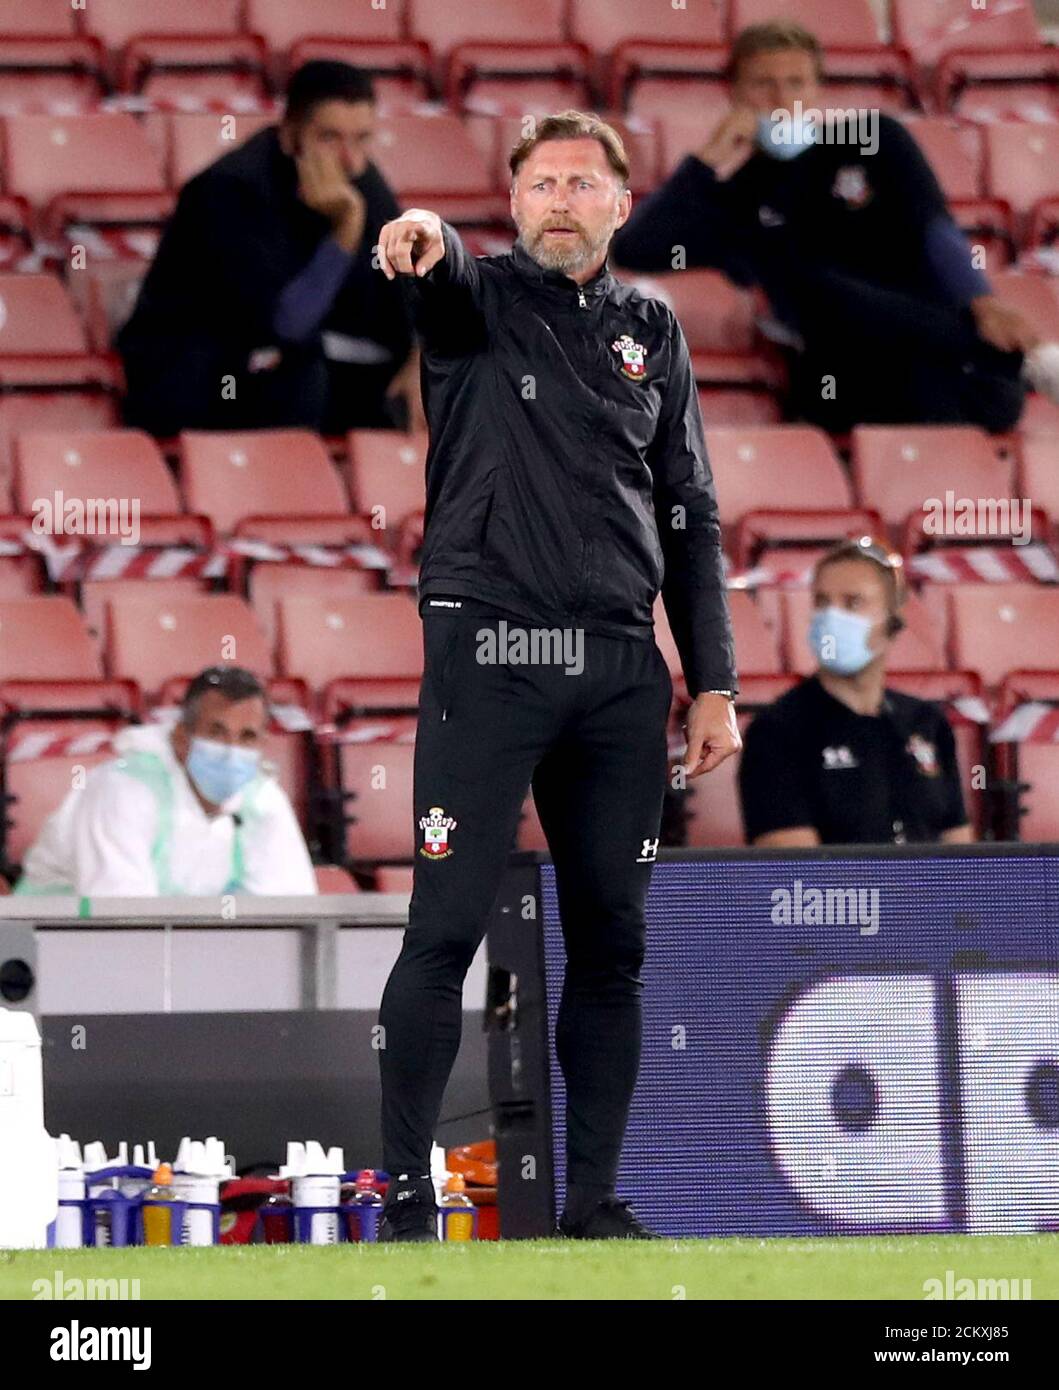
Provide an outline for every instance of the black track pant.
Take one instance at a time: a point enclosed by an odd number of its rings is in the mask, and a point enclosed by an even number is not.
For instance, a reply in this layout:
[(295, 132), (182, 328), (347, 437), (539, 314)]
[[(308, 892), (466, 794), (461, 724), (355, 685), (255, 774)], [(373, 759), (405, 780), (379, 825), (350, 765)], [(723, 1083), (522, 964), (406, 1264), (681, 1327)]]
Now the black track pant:
[[(577, 632), (567, 633), (566, 664), (488, 663), (484, 635), (504, 636), (503, 620), (475, 600), (448, 600), (462, 607), (432, 606), (429, 598), (423, 606), (425, 662), (415, 757), (414, 817), (417, 849), (409, 926), (381, 1002), (379, 1021), (385, 1031), (380, 1053), (384, 1163), (388, 1172), (425, 1174), (444, 1091), (462, 1036), (462, 982), (485, 932), (530, 783), (555, 864), (567, 963), (555, 1043), (567, 1090), (568, 1184), (613, 1188), (640, 1053), (644, 906), (659, 829), (666, 776), (666, 725), (673, 689), (655, 641), (581, 634), (583, 668), (577, 675)], [(511, 618), (506, 635), (534, 629)]]
[[(1027, 388), (1021, 377), (1022, 353), (998, 351), (979, 337), (972, 313), (899, 290), (878, 286), (841, 271), (809, 269), (793, 277), (787, 267), (768, 270), (762, 278), (774, 306), (801, 329), (807, 350), (790, 358), (792, 402), (800, 418), (839, 434), (859, 424), (973, 424), (995, 433), (1015, 428), (1023, 408)], [(834, 392), (823, 390), (824, 378), (833, 378)]]

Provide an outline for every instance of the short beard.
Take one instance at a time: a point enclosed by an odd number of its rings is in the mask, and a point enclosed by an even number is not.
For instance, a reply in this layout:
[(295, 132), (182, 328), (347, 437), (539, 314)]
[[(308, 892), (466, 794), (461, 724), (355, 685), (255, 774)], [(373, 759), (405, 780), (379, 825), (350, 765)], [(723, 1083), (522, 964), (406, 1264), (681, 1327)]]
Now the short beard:
[(568, 274), (580, 272), (599, 258), (605, 253), (615, 230), (616, 217), (611, 225), (605, 227), (596, 239), (591, 239), (580, 232), (575, 246), (548, 245), (545, 231), (541, 230), (533, 238), (528, 238), (521, 228), (518, 237), (524, 248), (534, 261), (544, 269)]

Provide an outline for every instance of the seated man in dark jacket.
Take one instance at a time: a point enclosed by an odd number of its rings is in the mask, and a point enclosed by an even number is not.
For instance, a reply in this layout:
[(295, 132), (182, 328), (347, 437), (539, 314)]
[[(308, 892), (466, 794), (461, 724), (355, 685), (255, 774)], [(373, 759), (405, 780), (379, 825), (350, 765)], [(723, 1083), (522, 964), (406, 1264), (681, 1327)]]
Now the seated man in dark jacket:
[(128, 381), (126, 423), (166, 437), (183, 429), (305, 427), (336, 433), (355, 427), (389, 427), (406, 424), (400, 393), (419, 399), (410, 317), (404, 289), (372, 269), (372, 253), (380, 227), (399, 213), (393, 194), (368, 154), (374, 126), (374, 98), (369, 78), (343, 62), (311, 62), (292, 76), (283, 123), (260, 132), (187, 182), (132, 313), (117, 339)]
[(664, 185), (640, 205), (614, 239), (614, 260), (629, 268), (655, 272), (712, 265), (739, 284), (764, 288), (789, 353), (792, 414), (839, 434), (860, 423), (968, 423), (1003, 432), (1013, 427), (1022, 411), (1026, 383), (1059, 398), (1059, 347), (1045, 343), (1023, 315), (998, 300), (959, 228), (953, 223), (935, 177), (912, 137), (899, 122), (874, 110), (828, 110), (820, 80), (823, 56), (816, 38), (798, 25), (780, 22), (747, 28), (734, 42), (730, 65), (732, 108), (698, 149), (686, 157)]
[(903, 626), (904, 586), (900, 558), (868, 536), (839, 543), (817, 563), (813, 580), (814, 614), (807, 637), (819, 666), (816, 673), (759, 713), (747, 730), (739, 781), (746, 840), (757, 847), (808, 849), (822, 844), (939, 842), (968, 844), (974, 838), (965, 807), (953, 732), (940, 706), (886, 686), (886, 662), (893, 639)]

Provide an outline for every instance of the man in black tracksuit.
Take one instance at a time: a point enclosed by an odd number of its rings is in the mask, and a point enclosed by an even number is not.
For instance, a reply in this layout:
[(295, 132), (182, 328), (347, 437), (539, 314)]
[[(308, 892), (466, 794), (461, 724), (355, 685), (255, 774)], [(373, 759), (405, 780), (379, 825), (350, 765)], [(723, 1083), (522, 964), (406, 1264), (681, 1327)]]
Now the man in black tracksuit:
[(433, 1195), (427, 1176), (430, 1143), (460, 1038), (463, 978), (481, 941), (530, 784), (555, 862), (568, 964), (555, 1041), (568, 1092), (568, 1190), (560, 1230), (573, 1236), (648, 1236), (614, 1191), (621, 1144), (638, 1067), (645, 897), (657, 846), (666, 772), (666, 727), (673, 687), (652, 630), (652, 608), (660, 586), (693, 701), (687, 724), (689, 776), (708, 771), (739, 747), (731, 699), (736, 683), (715, 499), (686, 341), (671, 311), (614, 280), (605, 262), (612, 231), (628, 216), (627, 166), (619, 137), (598, 119), (573, 112), (546, 119), (512, 153), (512, 211), (520, 236), (512, 253), (474, 260), (436, 214), (412, 209), (382, 230), (378, 251), (384, 274), (410, 273), (418, 292), (430, 449), (427, 462), (427, 518), (419, 587), (425, 654), (415, 764), (416, 863), (409, 927), (380, 1006), (384, 1163), (391, 1176), (382, 1239), (434, 1239)]

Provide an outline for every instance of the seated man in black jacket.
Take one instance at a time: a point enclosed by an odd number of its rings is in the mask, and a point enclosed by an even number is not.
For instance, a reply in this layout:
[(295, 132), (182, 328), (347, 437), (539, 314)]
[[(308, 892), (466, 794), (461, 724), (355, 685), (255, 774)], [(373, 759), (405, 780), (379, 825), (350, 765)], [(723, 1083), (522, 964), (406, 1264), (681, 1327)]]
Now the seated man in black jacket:
[(392, 192), (368, 156), (375, 120), (370, 78), (341, 62), (309, 62), (292, 76), (283, 123), (263, 130), (186, 183), (130, 319), (117, 336), (128, 382), (125, 422), (165, 437), (183, 429), (305, 427), (337, 434), (349, 428), (405, 425), (408, 405), (417, 409), (418, 387), (409, 308), (403, 289), (372, 270), (372, 253), (380, 227), (399, 213)]
[(819, 665), (816, 673), (759, 713), (747, 730), (739, 780), (746, 839), (757, 847), (808, 849), (822, 844), (931, 842), (968, 843), (974, 838), (965, 807), (952, 729), (938, 705), (886, 687), (886, 662), (892, 640), (904, 625), (901, 616), (904, 592), (900, 557), (867, 536), (838, 544), (817, 564), (813, 581), (814, 613), (807, 637)]
[(685, 158), (667, 182), (640, 206), (613, 240), (618, 264), (647, 272), (713, 265), (741, 285), (764, 288), (789, 354), (792, 414), (839, 434), (860, 423), (968, 423), (1003, 432), (1013, 427), (1022, 411), (1026, 382), (1059, 399), (1059, 347), (1044, 343), (1026, 317), (1000, 302), (946, 207), (944, 195), (914, 140), (899, 122), (874, 110), (827, 110), (820, 81), (823, 54), (815, 37), (796, 24), (776, 23), (747, 28), (734, 42), (730, 63), (732, 107), (700, 149)]

